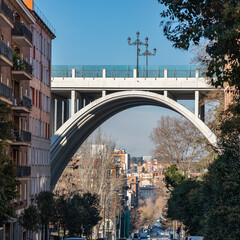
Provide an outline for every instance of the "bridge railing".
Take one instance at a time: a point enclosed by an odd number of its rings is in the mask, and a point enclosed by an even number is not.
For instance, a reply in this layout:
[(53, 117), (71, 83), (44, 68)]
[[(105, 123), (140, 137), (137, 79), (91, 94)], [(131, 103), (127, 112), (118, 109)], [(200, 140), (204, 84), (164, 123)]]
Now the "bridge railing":
[[(107, 69), (95, 70), (86, 70), (84, 69), (80, 70), (76, 69), (72, 69), (70, 70), (52, 70), (52, 78), (58, 77), (67, 78), (71, 77), (82, 78), (134, 78), (135, 75), (136, 77), (136, 69), (130, 70), (111, 70)], [(140, 70), (138, 74), (138, 78), (188, 78), (205, 77), (205, 73), (204, 69), (184, 70), (176, 70), (161, 69), (157, 70)]]
[(133, 78), (133, 71), (129, 70), (106, 70), (106, 77), (109, 78)]
[(75, 73), (75, 77), (86, 78), (84, 77), (97, 78), (102, 78), (103, 72), (104, 71), (98, 70), (76, 70)]

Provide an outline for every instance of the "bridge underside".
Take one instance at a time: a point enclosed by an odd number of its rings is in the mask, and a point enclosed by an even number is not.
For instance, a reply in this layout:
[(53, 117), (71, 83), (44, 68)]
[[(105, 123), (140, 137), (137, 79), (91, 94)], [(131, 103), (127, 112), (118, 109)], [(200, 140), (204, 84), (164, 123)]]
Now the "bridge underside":
[(208, 140), (212, 145), (216, 145), (216, 137), (213, 133), (195, 113), (193, 113), (182, 105), (172, 99), (166, 94), (161, 95), (156, 93), (143, 91), (123, 91), (120, 92), (109, 94), (102, 97), (89, 104), (83, 108), (66, 121), (56, 132), (52, 137), (51, 152), (51, 187), (53, 189), (61, 174), (70, 160), (77, 150), (90, 134), (104, 122), (116, 114), (124, 110), (134, 107), (148, 105), (157, 106), (171, 109), (179, 113), (193, 123)]

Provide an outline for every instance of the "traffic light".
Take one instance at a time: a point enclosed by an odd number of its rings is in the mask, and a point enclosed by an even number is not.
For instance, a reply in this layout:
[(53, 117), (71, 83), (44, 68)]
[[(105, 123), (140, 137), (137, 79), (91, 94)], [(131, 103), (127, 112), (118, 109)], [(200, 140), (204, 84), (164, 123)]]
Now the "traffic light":
[(181, 231), (181, 226), (179, 224), (177, 227), (177, 234), (179, 235)]

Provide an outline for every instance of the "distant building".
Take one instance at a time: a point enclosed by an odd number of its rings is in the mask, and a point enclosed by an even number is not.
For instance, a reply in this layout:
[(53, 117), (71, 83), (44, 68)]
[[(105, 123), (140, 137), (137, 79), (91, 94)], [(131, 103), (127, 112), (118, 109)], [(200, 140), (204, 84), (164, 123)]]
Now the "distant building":
[(147, 185), (145, 186), (139, 187), (139, 199), (144, 200), (146, 200), (148, 198), (155, 199), (156, 196), (155, 191), (155, 187), (152, 185)]
[(127, 194), (129, 201), (129, 209), (134, 208), (138, 208), (139, 189), (139, 183), (138, 178), (134, 176), (132, 176), (128, 177), (128, 179), (127, 184), (129, 188), (127, 192)]
[(126, 171), (130, 169), (130, 155), (124, 150), (114, 150), (113, 154), (114, 156), (114, 163), (119, 166), (120, 166), (121, 169), (126, 172)]
[(147, 162), (151, 162), (152, 160), (152, 156), (143, 156), (143, 161)]

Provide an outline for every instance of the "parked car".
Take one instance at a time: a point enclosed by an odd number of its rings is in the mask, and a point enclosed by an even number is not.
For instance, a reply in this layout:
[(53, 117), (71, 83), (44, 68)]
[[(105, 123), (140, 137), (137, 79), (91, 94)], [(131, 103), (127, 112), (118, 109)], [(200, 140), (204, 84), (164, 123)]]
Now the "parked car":
[(81, 238), (71, 237), (69, 238), (64, 239), (66, 240), (87, 240), (85, 238)]
[(203, 237), (201, 236), (188, 236), (187, 240), (203, 240)]

